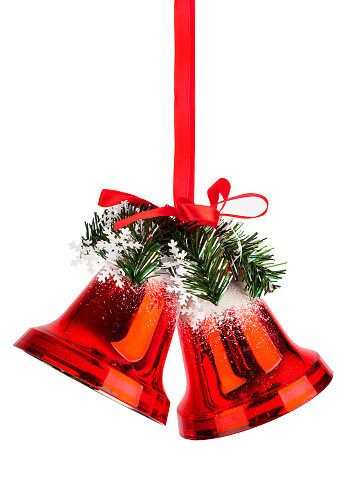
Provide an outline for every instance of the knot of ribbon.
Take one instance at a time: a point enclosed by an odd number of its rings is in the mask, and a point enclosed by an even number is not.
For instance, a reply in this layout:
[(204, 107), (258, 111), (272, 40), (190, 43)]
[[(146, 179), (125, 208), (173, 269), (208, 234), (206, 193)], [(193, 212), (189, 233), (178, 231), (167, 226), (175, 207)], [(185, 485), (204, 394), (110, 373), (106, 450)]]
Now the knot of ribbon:
[[(135, 204), (152, 205), (152, 209), (140, 212), (136, 214), (118, 221), (114, 225), (115, 230), (119, 229), (135, 221), (163, 216), (171, 216), (176, 217), (182, 222), (197, 222), (202, 225), (216, 227), (219, 221), (220, 215), (225, 216), (248, 219), (263, 216), (268, 210), (268, 199), (260, 194), (248, 193), (232, 197), (229, 196), (231, 186), (229, 181), (224, 178), (220, 178), (207, 190), (210, 206), (194, 204), (194, 201), (186, 197), (182, 197), (174, 198), (174, 206), (168, 206), (158, 207), (151, 202), (131, 194), (113, 190), (103, 189), (100, 196), (98, 204), (103, 207), (109, 207), (119, 204), (123, 201), (127, 201)], [(255, 216), (249, 216), (226, 213), (222, 212), (227, 202), (250, 197), (260, 198), (265, 202), (266, 206), (263, 212)], [(221, 201), (220, 196), (223, 198)]]

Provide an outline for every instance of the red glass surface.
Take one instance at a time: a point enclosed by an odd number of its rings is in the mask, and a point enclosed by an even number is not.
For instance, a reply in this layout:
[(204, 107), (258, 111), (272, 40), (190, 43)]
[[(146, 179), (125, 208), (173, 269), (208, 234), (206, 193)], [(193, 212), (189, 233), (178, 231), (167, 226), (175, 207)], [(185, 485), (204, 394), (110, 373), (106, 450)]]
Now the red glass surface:
[(205, 318), (194, 327), (187, 316), (179, 318), (179, 332), (187, 378), (187, 387), (185, 395), (178, 407), (179, 435), (189, 439), (208, 439), (236, 433), (262, 424), (279, 417), (297, 408), (316, 396), (328, 385), (332, 378), (333, 373), (316, 352), (304, 349), (294, 344), (287, 336), (265, 302), (261, 299), (243, 306), (235, 307)]
[(29, 329), (14, 345), (97, 391), (126, 405), (161, 423), (166, 423), (170, 403), (163, 388), (162, 377), (163, 368), (177, 319), (177, 301), (166, 289), (165, 283), (159, 278), (148, 281), (145, 285), (136, 287), (126, 281), (122, 288), (116, 286), (110, 276), (104, 283), (96, 276), (63, 315), (53, 323)]

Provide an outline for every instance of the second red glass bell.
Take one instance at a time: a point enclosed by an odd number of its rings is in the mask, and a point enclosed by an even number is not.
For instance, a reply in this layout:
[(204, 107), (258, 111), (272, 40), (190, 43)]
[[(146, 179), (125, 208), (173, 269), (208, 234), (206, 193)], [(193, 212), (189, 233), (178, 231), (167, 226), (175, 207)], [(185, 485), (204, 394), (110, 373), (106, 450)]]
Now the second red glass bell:
[(187, 391), (178, 408), (179, 431), (181, 436), (190, 439), (208, 439), (236, 433), (265, 423), (281, 416), (299, 407), (319, 394), (330, 383), (333, 373), (316, 352), (304, 349), (294, 344), (287, 336), (265, 302), (261, 299), (251, 302), (238, 284), (231, 284), (218, 307), (208, 303), (205, 315), (194, 322), (191, 316), (181, 316), (179, 320), (179, 332), (187, 378)]
[(115, 281), (110, 277), (103, 281), (97, 275), (62, 316), (53, 323), (33, 328), (26, 332), (14, 345), (101, 393), (161, 423), (166, 423), (170, 403), (163, 388), (162, 379), (162, 371), (176, 322), (177, 310), (177, 303), (174, 296), (166, 290), (166, 284), (162, 277), (149, 279), (145, 285), (135, 287), (125, 279), (122, 287), (115, 285)]

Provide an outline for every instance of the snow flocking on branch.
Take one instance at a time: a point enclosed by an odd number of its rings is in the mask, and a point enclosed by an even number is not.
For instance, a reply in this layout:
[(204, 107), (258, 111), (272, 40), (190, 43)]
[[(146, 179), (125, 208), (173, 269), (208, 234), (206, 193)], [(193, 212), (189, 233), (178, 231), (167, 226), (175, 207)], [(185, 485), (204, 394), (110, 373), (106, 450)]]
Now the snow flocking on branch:
[[(259, 246), (262, 241), (258, 240), (255, 234), (249, 237), (240, 230), (241, 224), (221, 219), (215, 233), (204, 227), (198, 231), (195, 243), (185, 248), (185, 230), (181, 231), (174, 222), (173, 230), (177, 239), (171, 238), (170, 230), (166, 229), (166, 225), (156, 220), (139, 220), (121, 229), (114, 230), (113, 223), (145, 210), (145, 206), (132, 204), (124, 200), (121, 204), (105, 209), (100, 217), (96, 212), (91, 223), (86, 223), (86, 237), (82, 237), (82, 245), (71, 242), (70, 246), (78, 255), (70, 262), (74, 267), (85, 261), (91, 274), (100, 263), (105, 263), (103, 269), (99, 275), (102, 280), (112, 276), (119, 287), (127, 277), (135, 285), (143, 283), (151, 277), (165, 275), (168, 291), (176, 294), (180, 301), (182, 313), (198, 315), (202, 308), (202, 302), (217, 304), (232, 280), (237, 281), (241, 273), (248, 284), (247, 289), (271, 291), (273, 280), (279, 279), (285, 270), (272, 271), (272, 267), (276, 267), (267, 250), (261, 251)], [(194, 250), (193, 259), (198, 258), (197, 270), (191, 256), (191, 248)], [(249, 279), (256, 280), (252, 287)], [(230, 275), (233, 267), (234, 275)], [(178, 244), (180, 238), (184, 241)], [(191, 286), (190, 279), (194, 279)], [(219, 242), (223, 243), (222, 249)], [(203, 266), (201, 270), (201, 259)]]

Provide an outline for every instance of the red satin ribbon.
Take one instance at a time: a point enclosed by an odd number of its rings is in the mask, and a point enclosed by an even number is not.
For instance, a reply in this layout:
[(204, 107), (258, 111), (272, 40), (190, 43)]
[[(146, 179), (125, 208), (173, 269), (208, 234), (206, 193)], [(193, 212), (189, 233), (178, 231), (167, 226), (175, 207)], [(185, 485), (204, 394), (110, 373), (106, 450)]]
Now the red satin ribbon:
[[(268, 200), (262, 195), (251, 193), (229, 197), (231, 185), (227, 179), (221, 178), (207, 190), (210, 206), (194, 204), (195, 144), (195, 0), (175, 0), (174, 9), (175, 49), (174, 80), (174, 98), (175, 148), (173, 186), (174, 206), (154, 207), (153, 209), (139, 213), (119, 221), (114, 224), (116, 230), (137, 220), (165, 216), (173, 216), (184, 222), (195, 222), (213, 227), (217, 226), (220, 215), (241, 218), (254, 218), (262, 216), (268, 211)], [(243, 216), (221, 212), (228, 201), (245, 198), (254, 197), (264, 199), (267, 208), (260, 214), (255, 216)], [(124, 201), (140, 204), (148, 205), (153, 203), (128, 193), (104, 189), (101, 193), (98, 204), (103, 207), (109, 207)], [(220, 194), (224, 200), (219, 202)]]
[[(195, 204), (191, 199), (180, 197), (175, 203), (175, 207), (170, 206), (158, 207), (154, 205), (153, 209), (142, 212), (116, 222), (114, 226), (116, 230), (138, 220), (158, 217), (163, 216), (172, 216), (176, 217), (183, 222), (198, 222), (203, 225), (215, 227), (218, 223), (220, 215), (225, 216), (248, 219), (262, 216), (267, 212), (268, 206), (268, 202), (267, 198), (259, 194), (249, 193), (232, 197), (228, 197), (230, 190), (230, 182), (224, 178), (221, 178), (207, 190), (210, 206), (200, 205)], [(228, 201), (250, 197), (255, 197), (264, 200), (266, 204), (266, 208), (261, 214), (254, 216), (246, 216), (223, 213), (222, 211)], [(99, 201), (99, 206), (108, 207), (114, 205), (126, 200), (133, 203), (148, 205), (152, 203), (136, 196), (119, 191), (103, 189)], [(220, 194), (224, 199), (219, 201)], [(217, 208), (221, 205), (220, 209)]]

